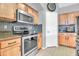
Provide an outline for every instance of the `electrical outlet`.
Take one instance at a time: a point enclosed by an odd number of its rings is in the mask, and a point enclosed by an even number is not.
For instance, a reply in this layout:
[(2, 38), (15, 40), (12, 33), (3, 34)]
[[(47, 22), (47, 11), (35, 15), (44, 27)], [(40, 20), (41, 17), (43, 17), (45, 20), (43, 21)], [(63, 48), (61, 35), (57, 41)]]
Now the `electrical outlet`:
[(4, 25), (4, 29), (7, 29), (7, 25)]

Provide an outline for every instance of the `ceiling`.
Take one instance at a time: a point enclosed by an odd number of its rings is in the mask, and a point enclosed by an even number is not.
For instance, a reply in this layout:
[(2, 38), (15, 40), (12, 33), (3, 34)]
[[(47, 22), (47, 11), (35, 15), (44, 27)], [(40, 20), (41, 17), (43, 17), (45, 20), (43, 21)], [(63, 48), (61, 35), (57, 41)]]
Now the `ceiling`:
[[(45, 3), (25, 3), (28, 4), (30, 6), (31, 6), (35, 9), (40, 12), (41, 11), (46, 9), (45, 5), (47, 4)], [(64, 7), (64, 8), (70, 6), (77, 4), (79, 3), (58, 3), (56, 4), (57, 6), (58, 11), (59, 10)]]
[(65, 7), (76, 4), (77, 3), (58, 3), (59, 8)]
[(32, 7), (36, 10), (39, 11), (43, 10), (43, 8), (40, 3), (25, 3)]

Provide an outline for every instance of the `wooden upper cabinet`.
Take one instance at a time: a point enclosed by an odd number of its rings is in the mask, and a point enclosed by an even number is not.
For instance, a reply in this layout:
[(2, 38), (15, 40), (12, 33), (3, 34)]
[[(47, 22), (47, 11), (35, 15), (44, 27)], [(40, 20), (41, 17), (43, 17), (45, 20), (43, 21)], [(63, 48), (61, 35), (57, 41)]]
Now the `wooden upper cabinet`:
[(27, 9), (29, 14), (33, 15), (33, 9), (31, 7), (27, 7), (29, 8)]
[(28, 6), (22, 3), (17, 3), (17, 9), (24, 10), (22, 11), (28, 12)]
[(32, 15), (33, 16), (34, 24), (38, 24), (39, 22), (39, 17), (38, 12), (33, 9), (30, 7), (28, 7), (28, 13)]
[(0, 21), (16, 21), (16, 4), (14, 3), (0, 3)]
[(76, 13), (69, 13), (68, 16), (68, 25), (71, 24), (75, 24), (76, 22), (76, 15), (77, 17)]
[(34, 20), (34, 24), (38, 24), (39, 22), (39, 14), (38, 16), (39, 13), (35, 11), (33, 11)]
[(20, 9), (26, 12), (29, 12), (27, 10), (27, 6), (25, 4), (21, 3), (0, 3), (0, 21), (6, 21), (11, 22), (16, 21), (16, 9)]
[(76, 13), (71, 13), (63, 14), (59, 15), (59, 24), (61, 25), (65, 25), (76, 24), (76, 18), (79, 14), (79, 13), (75, 12)]
[(67, 23), (67, 14), (61, 14), (63, 15), (59, 15), (59, 25), (66, 25)]
[(79, 12), (75, 12), (75, 15), (78, 16), (79, 16)]

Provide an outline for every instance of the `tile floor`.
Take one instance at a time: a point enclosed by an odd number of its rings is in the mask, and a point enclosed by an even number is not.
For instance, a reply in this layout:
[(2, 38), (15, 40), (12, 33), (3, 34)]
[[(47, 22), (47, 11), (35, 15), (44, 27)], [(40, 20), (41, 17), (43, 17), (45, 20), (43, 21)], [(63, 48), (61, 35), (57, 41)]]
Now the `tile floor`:
[(76, 49), (66, 47), (60, 46), (59, 47), (55, 47), (51, 48), (41, 49), (36, 56), (75, 56), (76, 54)]

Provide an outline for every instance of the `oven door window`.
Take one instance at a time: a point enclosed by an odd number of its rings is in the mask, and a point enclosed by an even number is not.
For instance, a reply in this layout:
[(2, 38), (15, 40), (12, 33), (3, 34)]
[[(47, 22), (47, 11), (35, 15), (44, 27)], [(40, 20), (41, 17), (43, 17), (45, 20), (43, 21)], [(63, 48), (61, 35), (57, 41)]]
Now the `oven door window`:
[(24, 54), (31, 50), (35, 47), (37, 46), (37, 38), (33, 38), (35, 39), (25, 39), (24, 42)]
[(79, 50), (77, 50), (77, 56), (79, 56)]

